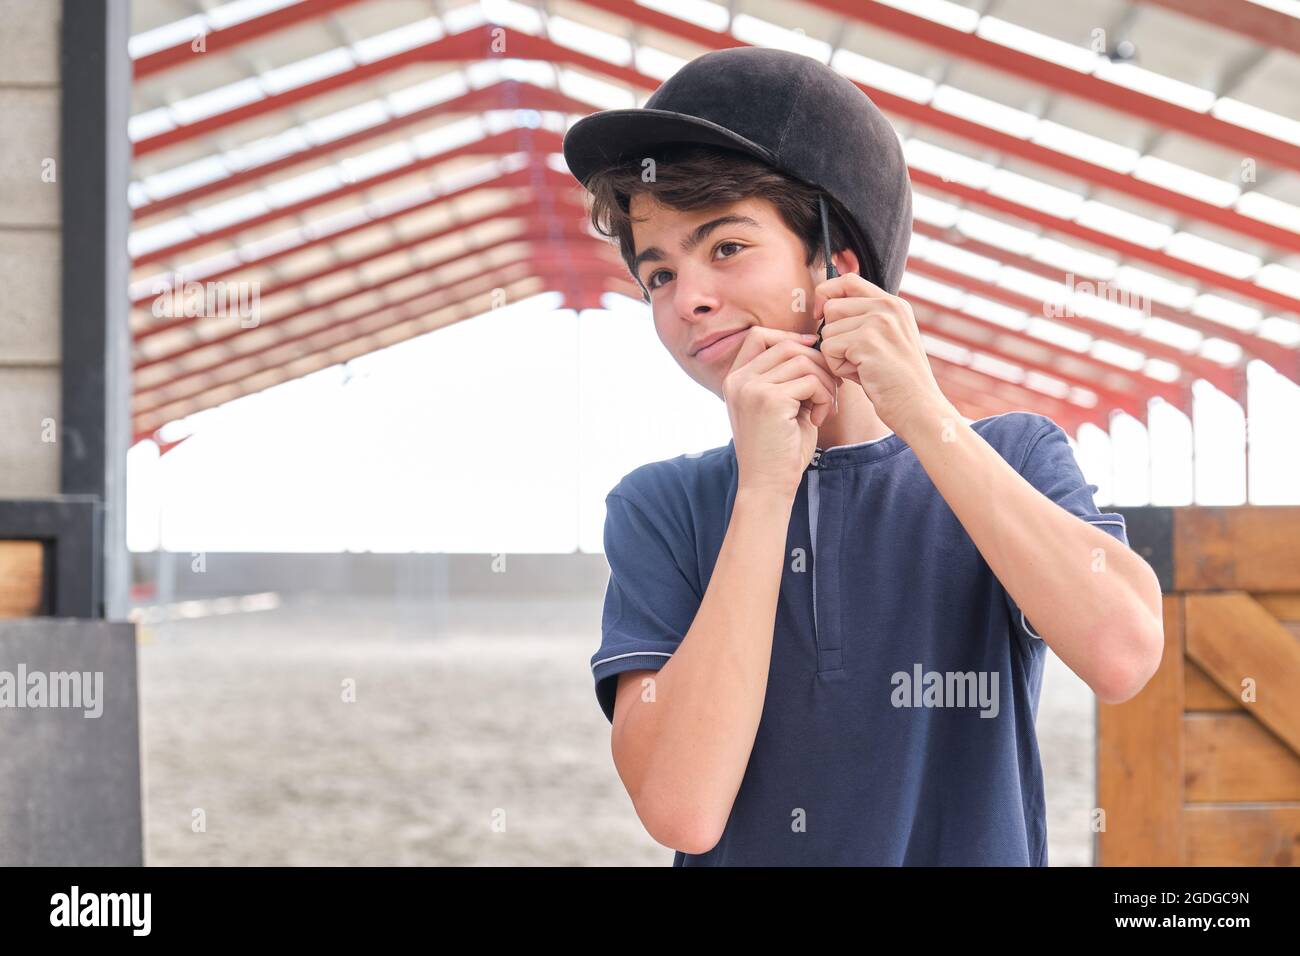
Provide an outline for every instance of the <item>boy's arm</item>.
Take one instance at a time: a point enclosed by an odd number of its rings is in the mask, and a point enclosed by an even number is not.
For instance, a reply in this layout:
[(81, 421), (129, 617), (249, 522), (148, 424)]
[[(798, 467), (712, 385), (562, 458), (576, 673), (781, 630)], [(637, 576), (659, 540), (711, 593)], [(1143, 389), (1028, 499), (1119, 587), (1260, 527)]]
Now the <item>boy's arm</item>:
[(1045, 642), (1106, 703), (1119, 703), (1137, 694), (1157, 669), (1163, 652), (1162, 594), (1152, 567), (1125, 544), (1057, 504), (1028, 482), (946, 402), (926, 405), (909, 423), (904, 437), (989, 566)]
[[(755, 740), (765, 698), (786, 539), (793, 500), (785, 496), (741, 489), (736, 497), (729, 525), (707, 588), (692, 623), (676, 651), (657, 672), (636, 671), (642, 677), (619, 681), (611, 742), (616, 768), (646, 829), (659, 843), (690, 854), (708, 853), (721, 837), (743, 778)], [(641, 684), (646, 677), (653, 682), (651, 695)]]
[(1106, 702), (1121, 702), (1138, 693), (1158, 667), (1164, 648), (1161, 590), (1153, 570), (1132, 550), (1039, 492), (969, 426), (937, 387), (910, 304), (852, 272), (818, 284), (816, 302), (826, 320), (822, 348), (833, 373), (863, 388), (879, 417), (913, 449), (939, 491), (1003, 586), (1058, 656)]

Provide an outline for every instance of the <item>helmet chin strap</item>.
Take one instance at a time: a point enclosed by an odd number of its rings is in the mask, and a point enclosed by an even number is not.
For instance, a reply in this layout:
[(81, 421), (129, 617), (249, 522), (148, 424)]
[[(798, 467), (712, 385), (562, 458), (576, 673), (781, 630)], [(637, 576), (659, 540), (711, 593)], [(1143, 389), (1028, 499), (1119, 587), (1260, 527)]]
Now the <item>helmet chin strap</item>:
[[(824, 194), (819, 194), (818, 199), (821, 225), (823, 255), (826, 266), (826, 279), (832, 279), (839, 275), (833, 263), (831, 253), (827, 212)], [(817, 342), (811, 347), (816, 350), (820, 350), (822, 339), (822, 330), (825, 324), (824, 313), (817, 330)]]

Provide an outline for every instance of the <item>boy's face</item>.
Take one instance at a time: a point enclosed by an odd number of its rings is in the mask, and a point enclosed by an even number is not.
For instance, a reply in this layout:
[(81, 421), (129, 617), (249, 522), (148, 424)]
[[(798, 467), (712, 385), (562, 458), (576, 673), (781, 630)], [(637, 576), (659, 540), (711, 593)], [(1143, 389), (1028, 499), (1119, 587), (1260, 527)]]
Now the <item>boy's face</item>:
[[(786, 226), (775, 206), (767, 199), (755, 198), (703, 210), (681, 211), (661, 205), (651, 196), (640, 192), (630, 202), (636, 273), (649, 293), (656, 332), (677, 363), (695, 381), (722, 398), (724, 381), (747, 330), (754, 325), (796, 332), (816, 332), (813, 288), (826, 277), (819, 257), (813, 266), (806, 265), (802, 240)], [(857, 270), (856, 257), (847, 250), (833, 257), (841, 274)], [(732, 333), (711, 346), (699, 348), (720, 333)]]

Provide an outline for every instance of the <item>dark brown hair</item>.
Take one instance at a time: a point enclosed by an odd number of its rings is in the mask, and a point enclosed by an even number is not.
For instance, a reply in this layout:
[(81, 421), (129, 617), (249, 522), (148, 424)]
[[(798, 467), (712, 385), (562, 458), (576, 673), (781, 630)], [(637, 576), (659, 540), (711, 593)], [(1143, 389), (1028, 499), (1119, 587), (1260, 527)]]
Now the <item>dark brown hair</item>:
[[(636, 254), (629, 211), (632, 196), (648, 192), (658, 203), (681, 211), (729, 204), (756, 197), (771, 201), (785, 224), (804, 244), (807, 266), (818, 258), (821, 248), (821, 231), (818, 202), (819, 189), (783, 173), (749, 154), (709, 145), (673, 143), (630, 158), (593, 174), (586, 185), (591, 195), (589, 214), (595, 231), (614, 240), (630, 273), (649, 302), (649, 293), (631, 267)], [(871, 268), (860, 245), (844, 224), (850, 222), (839, 203), (827, 194), (830, 241), (833, 250), (853, 249), (863, 270)], [(642, 178), (652, 168), (653, 178)]]

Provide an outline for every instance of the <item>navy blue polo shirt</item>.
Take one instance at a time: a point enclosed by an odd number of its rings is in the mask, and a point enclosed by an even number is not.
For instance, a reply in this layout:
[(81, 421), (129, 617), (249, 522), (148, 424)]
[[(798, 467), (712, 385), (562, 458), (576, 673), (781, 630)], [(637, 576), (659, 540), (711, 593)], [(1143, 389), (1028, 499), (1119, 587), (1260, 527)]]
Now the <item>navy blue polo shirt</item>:
[[(673, 866), (766, 865), (1047, 865), (1045, 798), (1035, 724), (1046, 646), (998, 580), (903, 438), (894, 433), (876, 440), (819, 450), (803, 476), (792, 505), (763, 711), (748, 765), (721, 839), (711, 851), (697, 855), (676, 851)], [(603, 605), (602, 644), (591, 660), (597, 700), (612, 723), (618, 673), (664, 666), (687, 633), (711, 578), (738, 488), (734, 439), (726, 446), (640, 466), (625, 476), (606, 496), (605, 550), (611, 573)], [(1062, 429), (1045, 415), (1014, 411), (972, 422), (971, 427), (1044, 496), (1128, 544), (1123, 516), (1099, 512)]]

